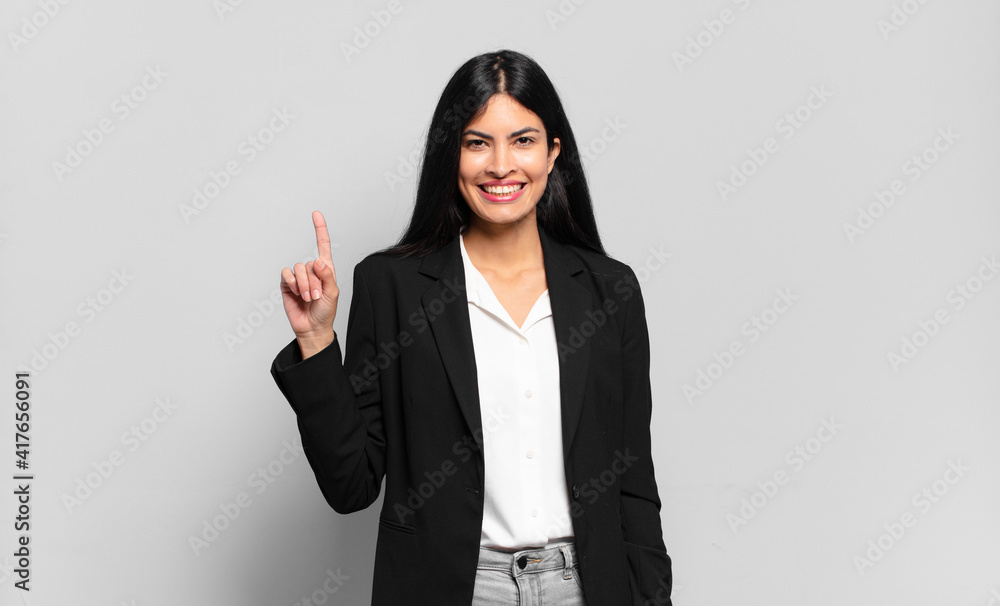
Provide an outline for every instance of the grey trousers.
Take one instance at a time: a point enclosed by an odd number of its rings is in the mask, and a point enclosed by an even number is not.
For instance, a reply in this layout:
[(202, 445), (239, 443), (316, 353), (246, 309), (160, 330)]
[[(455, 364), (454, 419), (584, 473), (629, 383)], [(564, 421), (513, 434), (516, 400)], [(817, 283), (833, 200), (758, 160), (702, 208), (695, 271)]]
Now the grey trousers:
[(586, 606), (574, 545), (570, 543), (543, 549), (534, 548), (515, 551), (505, 551), (481, 546), (472, 606)]

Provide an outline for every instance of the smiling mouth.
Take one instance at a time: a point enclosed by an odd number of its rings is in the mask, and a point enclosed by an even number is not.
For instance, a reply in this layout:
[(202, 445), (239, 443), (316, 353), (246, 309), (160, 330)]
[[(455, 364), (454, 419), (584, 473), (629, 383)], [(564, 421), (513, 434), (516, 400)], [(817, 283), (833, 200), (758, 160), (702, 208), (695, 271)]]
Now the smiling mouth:
[(483, 191), (494, 196), (507, 196), (517, 192), (523, 188), (524, 184), (496, 186), (486, 185), (479, 185), (478, 187)]

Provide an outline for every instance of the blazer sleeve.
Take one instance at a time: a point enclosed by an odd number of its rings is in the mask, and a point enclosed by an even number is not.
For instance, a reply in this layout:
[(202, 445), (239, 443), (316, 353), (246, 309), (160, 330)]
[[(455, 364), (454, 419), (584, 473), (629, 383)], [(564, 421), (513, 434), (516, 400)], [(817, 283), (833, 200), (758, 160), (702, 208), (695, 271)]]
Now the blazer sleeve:
[(623, 536), (630, 570), (631, 600), (633, 605), (655, 604), (665, 606), (671, 606), (672, 567), (664, 544), (659, 513), (661, 504), (658, 494), (651, 451), (650, 421), (652, 408), (650, 380), (650, 350), (644, 303), (635, 274), (630, 268), (627, 275), (630, 288), (625, 306), (622, 346), (624, 370), (624, 444), (632, 462), (620, 478)]
[(354, 288), (348, 318), (346, 360), (342, 361), (339, 337), (335, 334), (333, 343), (304, 361), (297, 340), (293, 340), (276, 355), (270, 371), (278, 387), (295, 412), (305, 454), (324, 497), (335, 511), (344, 514), (364, 509), (375, 501), (380, 491), (386, 463), (386, 439), (383, 425), (378, 368), (370, 361), (376, 359), (376, 341), (375, 320), (368, 283), (361, 262), (355, 266), (353, 280)]

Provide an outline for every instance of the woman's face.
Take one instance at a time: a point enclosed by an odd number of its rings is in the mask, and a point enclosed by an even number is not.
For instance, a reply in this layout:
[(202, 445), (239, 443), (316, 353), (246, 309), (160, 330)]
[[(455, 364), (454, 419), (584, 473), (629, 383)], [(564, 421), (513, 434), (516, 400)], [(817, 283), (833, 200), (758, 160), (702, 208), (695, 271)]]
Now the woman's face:
[(472, 222), (479, 220), (495, 224), (512, 224), (530, 217), (533, 221), (536, 205), (545, 191), (548, 176), (560, 151), (560, 141), (556, 138), (551, 152), (546, 148), (547, 135), (541, 119), (508, 95), (498, 94), (490, 98), (484, 112), (469, 123), (463, 132), (459, 168), (459, 188), (473, 213)]

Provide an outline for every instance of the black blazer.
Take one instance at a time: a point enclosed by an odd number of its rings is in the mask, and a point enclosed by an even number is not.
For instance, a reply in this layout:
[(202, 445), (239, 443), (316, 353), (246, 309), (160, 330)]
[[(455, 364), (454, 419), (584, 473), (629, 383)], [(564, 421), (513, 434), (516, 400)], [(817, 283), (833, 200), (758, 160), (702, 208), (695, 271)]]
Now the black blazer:
[[(304, 361), (295, 339), (280, 351), (270, 368), (273, 378), (295, 411), (305, 453), (328, 504), (342, 515), (366, 508), (376, 500), (385, 476), (385, 497), (379, 519), (372, 606), (425, 605), (460, 606), (472, 603), (484, 507), (484, 458), (480, 447), (483, 433), (463, 263), (457, 237), (426, 257), (396, 258), (372, 253), (355, 266), (347, 332), (346, 359), (342, 362), (338, 336), (330, 346)], [(664, 547), (659, 514), (660, 506), (650, 446), (651, 407), (648, 335), (643, 301), (634, 272), (625, 264), (596, 253), (560, 243), (539, 227), (559, 355), (564, 463), (580, 571), (588, 606), (670, 605), (671, 561)]]

